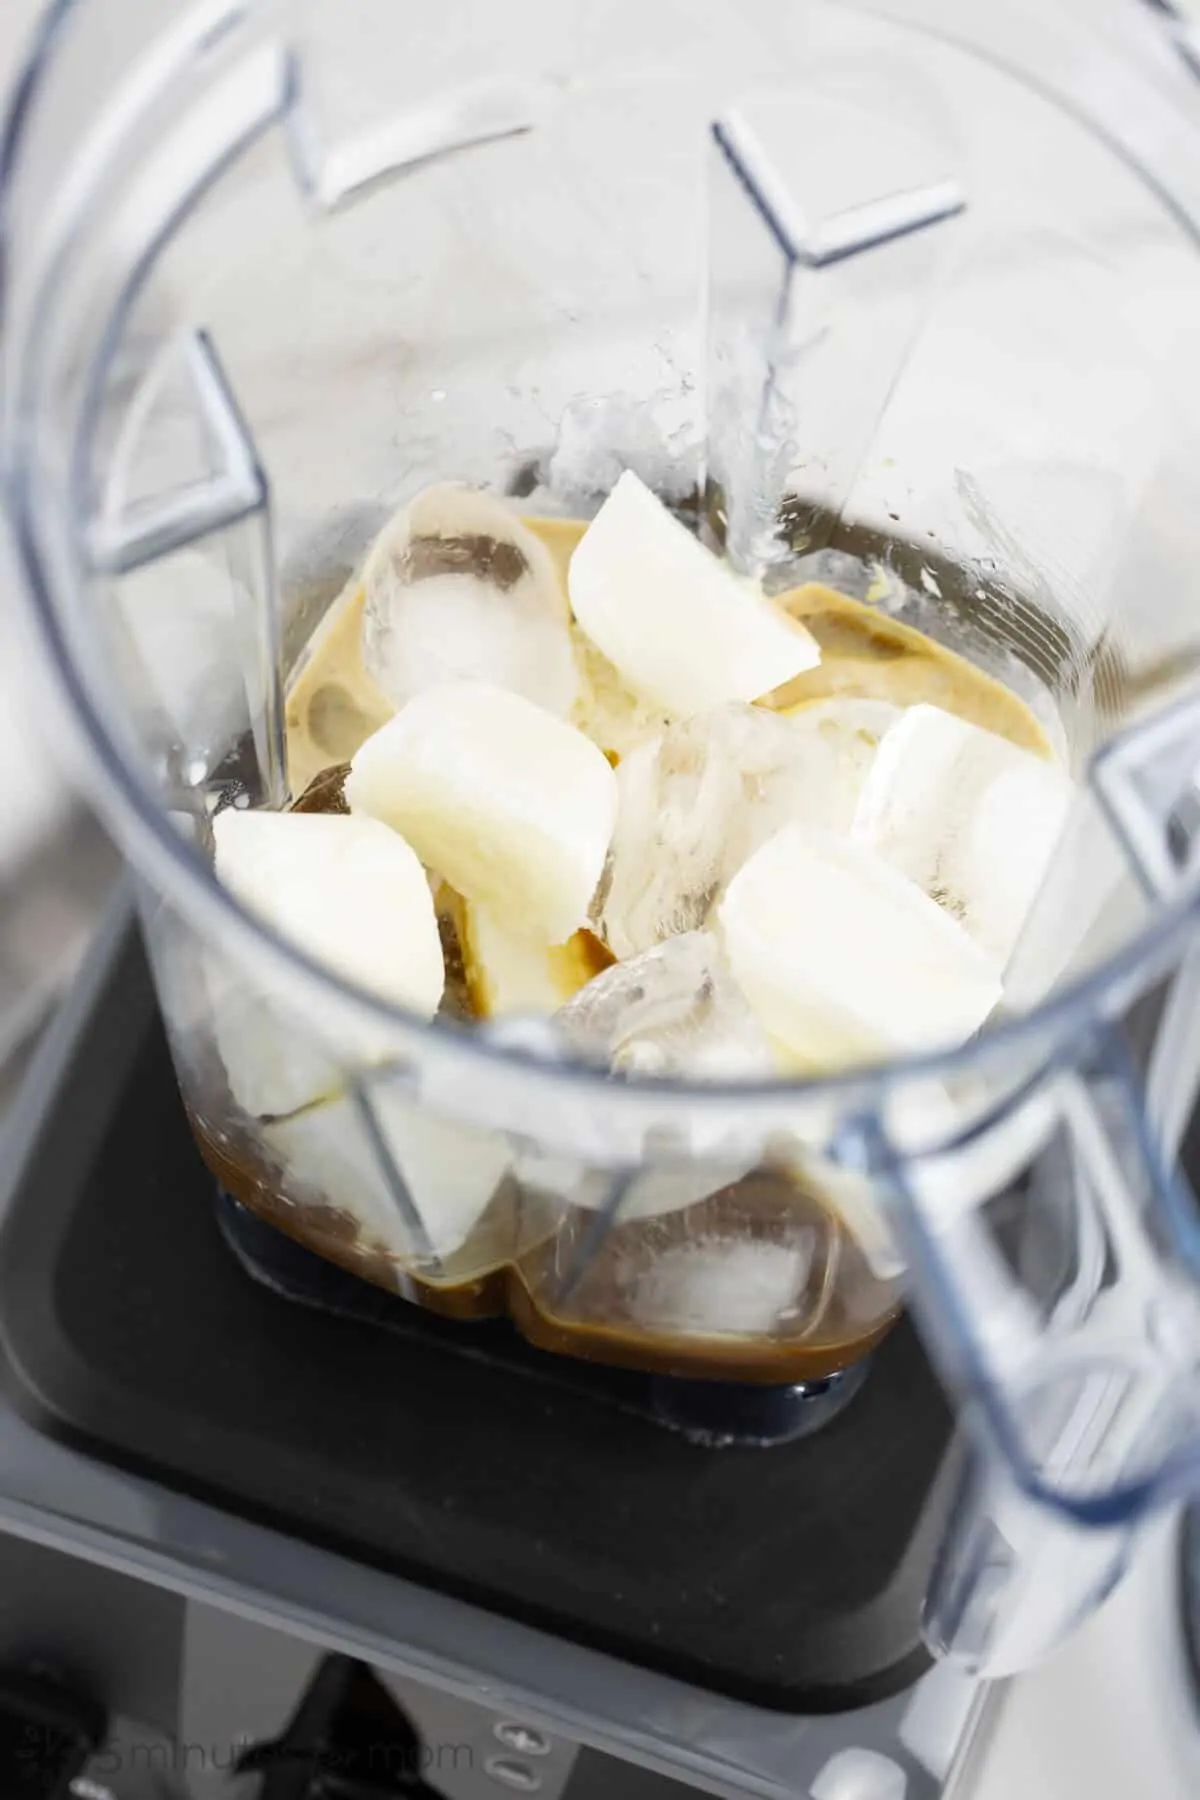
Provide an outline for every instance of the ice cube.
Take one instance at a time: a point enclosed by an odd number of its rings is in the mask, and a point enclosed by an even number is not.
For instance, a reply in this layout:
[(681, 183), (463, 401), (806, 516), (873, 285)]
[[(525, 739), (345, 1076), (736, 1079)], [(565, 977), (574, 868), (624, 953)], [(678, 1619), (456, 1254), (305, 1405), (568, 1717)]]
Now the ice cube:
[(569, 713), (579, 693), (568, 611), (549, 550), (499, 499), (469, 488), (446, 483), (423, 491), (385, 529), (370, 552), (363, 575), (362, 655), (367, 673), (396, 706), (445, 683), (481, 679), (516, 693), (562, 717)]
[(806, 703), (782, 715), (803, 733), (803, 767), (796, 770), (797, 821), (840, 833), (850, 831), (860, 794), (882, 738), (901, 715), (902, 708), (884, 700), (839, 695)]
[(922, 704), (910, 708), (885, 734), (861, 795), (853, 826), (855, 836), (912, 880), (962, 925), (978, 945), (1002, 966), (1007, 962), (1064, 828), (1076, 789), (1064, 769), (938, 707)]
[[(582, 1058), (622, 1074), (681, 1076), (701, 1081), (768, 1078), (777, 1070), (773, 1049), (720, 960), (715, 940), (704, 933), (684, 934), (594, 978), (552, 1017), (555, 1037)], [(642, 1167), (625, 1183), (620, 1171), (541, 1151), (522, 1154), (517, 1174), (535, 1191), (577, 1207), (596, 1211), (610, 1204), (616, 1182), (623, 1184), (617, 1218), (622, 1223), (681, 1211), (745, 1176), (757, 1160), (731, 1148), (722, 1130), (693, 1115), (666, 1144), (642, 1144)]]
[(771, 1044), (723, 963), (715, 938), (704, 932), (683, 933), (607, 970), (586, 985), (555, 1015), (555, 1022), (578, 1053), (624, 1074), (681, 1076), (715, 1080), (769, 1077), (777, 1068)]
[(949, 1048), (966, 1040), (983, 1022), (1001, 996), (1000, 967), (975, 944), (962, 927), (915, 885), (857, 840), (790, 824), (763, 845), (735, 876), (719, 909), (720, 936), (732, 973), (769, 1035), (814, 1070), (830, 1069), (907, 1052)]
[[(689, 933), (604, 972), (578, 991), (549, 1021), (511, 1021), (502, 1039), (521, 1044), (511, 1028), (539, 1024), (541, 1031), (524, 1046), (539, 1054), (544, 1047), (561, 1057), (564, 1047), (585, 1061), (624, 1074), (658, 1074), (708, 1080), (768, 1077), (777, 1069), (772, 1048), (719, 959), (713, 938)], [(580, 1154), (525, 1148), (518, 1157), (515, 1170), (526, 1187), (554, 1202), (595, 1211), (610, 1206), (619, 1189), (618, 1223), (679, 1212), (746, 1176), (758, 1158), (741, 1144), (731, 1145), (727, 1126), (701, 1107), (671, 1129), (669, 1141), (655, 1127), (638, 1138), (636, 1172), (629, 1177), (616, 1163), (611, 1130)], [(586, 1144), (597, 1110), (586, 1094), (576, 1100), (566, 1088), (554, 1119), (560, 1131), (573, 1103), (580, 1107), (574, 1142)], [(530, 1119), (526, 1135), (539, 1141), (539, 1120)]]
[(368, 1241), (403, 1259), (419, 1261), (427, 1253), (446, 1258), (463, 1244), (489, 1206), (510, 1166), (510, 1151), (504, 1138), (437, 1117), (417, 1102), (393, 1091), (373, 1092), (370, 1102), (377, 1128), (422, 1228), (415, 1232), (395, 1192), (357, 1104), (346, 1094), (264, 1129), (264, 1140), (282, 1166), (286, 1179), (315, 1200), (351, 1215)]
[(628, 1282), (626, 1295), (630, 1313), (639, 1323), (657, 1330), (690, 1335), (769, 1336), (795, 1308), (798, 1297), (804, 1293), (818, 1246), (818, 1232), (812, 1227), (786, 1242), (731, 1238), (714, 1232), (656, 1251)]
[(794, 821), (847, 831), (880, 736), (899, 713), (886, 703), (837, 698), (819, 702), (788, 716), (737, 703), (673, 724), (625, 756), (617, 770), (618, 812), (601, 912), (603, 936), (617, 955), (627, 957), (672, 934), (702, 927), (731, 877), (756, 849), (786, 823)]
[(753, 701), (820, 662), (819, 648), (808, 630), (767, 599), (756, 584), (739, 578), (704, 547), (629, 470), (623, 474), (572, 555), (568, 576), (571, 604), (580, 625), (635, 693), (674, 716), (686, 717), (733, 700)]
[(584, 924), (611, 840), (616, 808), (616, 778), (602, 752), (581, 733), (519, 695), (485, 683), (461, 683), (418, 694), (356, 752), (344, 790), (353, 812), (379, 818), (405, 835), (423, 859), (467, 899), (494, 909), (500, 918), (549, 944), (562, 944)]
[[(342, 815), (252, 812), (228, 809), (215, 817), (214, 828), (217, 878), (277, 932), (344, 979), (426, 1019), (438, 1008), (444, 981), (444, 966), (433, 899), (426, 876), (413, 852), (398, 834), (373, 820)], [(215, 1035), (235, 1101), (254, 1116), (287, 1114), (341, 1082), (344, 1069), (384, 1060), (394, 1049), (394, 1036), (382, 1022), (359, 1020), (305, 993), (299, 980), (286, 996), (247, 980), (241, 969), (210, 956), (207, 982)]]

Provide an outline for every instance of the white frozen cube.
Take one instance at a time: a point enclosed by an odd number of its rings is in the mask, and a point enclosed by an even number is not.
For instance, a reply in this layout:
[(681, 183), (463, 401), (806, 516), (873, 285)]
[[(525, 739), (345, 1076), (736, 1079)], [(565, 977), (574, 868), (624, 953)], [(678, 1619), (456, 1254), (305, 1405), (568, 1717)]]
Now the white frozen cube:
[(502, 919), (490, 908), (467, 901), (462, 904), (459, 928), (465, 975), (474, 1010), (480, 1019), (535, 1018), (554, 1013), (597, 974), (596, 959), (604, 954), (598, 942), (589, 932), (579, 932), (562, 945), (548, 945), (537, 937)]
[(305, 1194), (354, 1218), (365, 1241), (401, 1258), (418, 1262), (430, 1255), (444, 1259), (463, 1245), (492, 1201), (511, 1164), (506, 1139), (441, 1118), (405, 1096), (385, 1090), (371, 1094), (370, 1104), (386, 1156), (382, 1156), (354, 1100), (343, 1094), (294, 1117), (265, 1127), (264, 1139), (281, 1164), (288, 1183)]
[(570, 601), (579, 624), (636, 693), (680, 718), (730, 701), (758, 699), (819, 662), (820, 652), (813, 635), (764, 596), (757, 584), (742, 579), (710, 553), (657, 499), (632, 471), (623, 473), (572, 555), (568, 577)]
[(461, 894), (548, 943), (562, 943), (583, 925), (606, 857), (616, 814), (615, 776), (602, 751), (574, 728), (518, 695), (480, 681), (437, 688), (418, 695), (359, 748), (344, 790), (353, 812), (380, 819), (405, 836), (427, 866), (437, 871)]
[[(258, 813), (227, 809), (214, 820), (217, 877), (251, 910), (283, 937), (344, 980), (424, 1019), (435, 1013), (444, 987), (444, 964), (432, 894), (418, 858), (398, 834), (373, 820), (334, 815)], [(217, 1044), (235, 1101), (255, 1117), (293, 1112), (340, 1083), (347, 1069), (384, 1060), (396, 1046), (385, 1022), (354, 1015), (307, 992), (301, 984), (273, 983), (268, 992), (232, 964), (209, 959), (207, 982)]]
[(817, 1072), (918, 1051), (952, 1048), (974, 1034), (1002, 995), (998, 965), (974, 944), (963, 928), (907, 878), (855, 840), (791, 824), (761, 847), (735, 876), (719, 909), (720, 935), (731, 970), (767, 1032), (803, 1065)]
[(961, 924), (979, 946), (1002, 966), (1007, 963), (1064, 830), (1076, 789), (1063, 768), (939, 708), (924, 704), (910, 707), (884, 735), (861, 794), (853, 825), (854, 836), (907, 876)]

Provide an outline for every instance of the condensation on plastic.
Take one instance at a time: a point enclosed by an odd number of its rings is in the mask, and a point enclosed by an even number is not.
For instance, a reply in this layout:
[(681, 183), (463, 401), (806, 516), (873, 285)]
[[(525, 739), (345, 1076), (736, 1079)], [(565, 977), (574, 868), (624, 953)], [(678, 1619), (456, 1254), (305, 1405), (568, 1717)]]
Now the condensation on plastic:
[[(5, 478), (50, 683), (98, 800), (144, 878), (149, 941), (184, 1088), (197, 1116), (241, 1127), (219, 1073), (215, 996), (233, 994), (322, 1067), (319, 1096), (339, 1107), (338, 1175), (391, 1244), (396, 1283), (465, 1280), (556, 1242), (550, 1272), (568, 1301), (606, 1239), (681, 1190), (770, 1159), (803, 1165), (887, 1283), (907, 1270), (916, 1312), (976, 1444), (931, 1601), (929, 1635), (945, 1653), (996, 1672), (1043, 1650), (1116, 1579), (1147, 1509), (1200, 1486), (1198, 1226), (1172, 1158), (1196, 1079), (1194, 934), (1197, 626), (1184, 605), (1194, 556), (1200, 207), (1030, 90), (951, 47), (820, 5), (787, 9), (762, 33), (735, 7), (712, 10), (710, 60), (693, 68), (690, 8), (483, 8), (410, 9), (402, 61), (381, 54), (394, 7), (131, 2), (80, 1), (58, 10), (10, 125), (2, 168)], [(279, 799), (282, 689), (298, 614), (339, 590), (385, 507), (436, 477), (534, 480), (530, 511), (588, 487), (552, 432), (573, 407), (617, 400), (601, 419), (648, 418), (666, 491), (700, 468), (696, 371), (707, 356), (713, 406), (708, 472), (739, 560), (768, 567), (776, 555), (759, 501), (803, 493), (786, 572), (834, 579), (851, 566), (837, 526), (902, 546), (877, 566), (886, 606), (1015, 684), (1053, 721), (1087, 782), (1008, 982), (1012, 1016), (960, 1054), (824, 1082), (701, 1090), (667, 1082), (609, 1085), (548, 1055), (542, 1037), (507, 1043), (424, 1027), (346, 989), (242, 913), (208, 873), (206, 803), (217, 792)], [(707, 345), (698, 342), (695, 177), (707, 139), (713, 236)], [(1126, 1015), (1166, 983), (1147, 1111)], [(422, 1205), (422, 1177), (450, 1146), (461, 1157), (453, 1217)], [(788, 138), (795, 117), (820, 121), (827, 192), (787, 179), (793, 156), (811, 176), (815, 141)], [(270, 1125), (274, 1161), (295, 1157), (303, 1109)], [(786, 74), (794, 107), (754, 97)]]

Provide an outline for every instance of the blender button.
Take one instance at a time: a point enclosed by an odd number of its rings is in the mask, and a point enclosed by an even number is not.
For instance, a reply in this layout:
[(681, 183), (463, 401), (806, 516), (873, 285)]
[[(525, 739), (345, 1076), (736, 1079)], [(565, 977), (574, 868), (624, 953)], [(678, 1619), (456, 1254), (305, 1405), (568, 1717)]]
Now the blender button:
[(496, 1723), (493, 1729), (495, 1738), (508, 1749), (524, 1756), (541, 1757), (548, 1755), (552, 1748), (550, 1740), (541, 1732), (526, 1724), (510, 1721), (501, 1721)]
[(525, 1793), (534, 1793), (540, 1790), (542, 1784), (540, 1775), (527, 1764), (511, 1757), (491, 1757), (485, 1764), (485, 1771), (495, 1782), (512, 1790)]
[(811, 1784), (809, 1791), (812, 1800), (904, 1800), (907, 1788), (906, 1771), (890, 1757), (869, 1749), (849, 1748), (838, 1752), (829, 1759)]

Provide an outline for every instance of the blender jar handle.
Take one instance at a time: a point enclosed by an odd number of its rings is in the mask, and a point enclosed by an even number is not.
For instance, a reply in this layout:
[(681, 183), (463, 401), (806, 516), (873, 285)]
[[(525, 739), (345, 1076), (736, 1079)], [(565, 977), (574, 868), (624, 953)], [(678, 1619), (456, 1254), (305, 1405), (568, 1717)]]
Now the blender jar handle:
[[(1064, 1006), (1029, 1016), (1024, 1044), (1034, 1057), (1018, 1087), (1007, 1064), (1008, 1091), (950, 1140), (913, 1151), (911, 1117), (892, 1105), (871, 1122), (873, 1171), (889, 1189), (899, 1246), (915, 1277), (914, 1305), (928, 1343), (957, 1399), (968, 1453), (930, 1599), (927, 1634), (937, 1648), (988, 1674), (1011, 1673), (1051, 1647), (1118, 1580), (1143, 1519), (1157, 1506), (1200, 1492), (1200, 1210), (1176, 1158), (1197, 1087), (1197, 872), (1200, 700), (1191, 695), (1120, 733), (1094, 757), (1084, 800), (1153, 918), (1141, 955), (1077, 988)], [(1144, 1083), (1124, 1024), (1134, 1003), (1153, 997), (1167, 973)], [(1094, 873), (1086, 861), (1068, 873), (1078, 895)]]
[(1045, 1652), (1106, 1593), (1121, 1572), (1140, 1523), (1155, 1506), (1200, 1490), (1200, 1217), (1178, 1171), (1162, 1160), (1148, 1123), (1143, 1088), (1118, 1027), (1090, 1027), (1083, 1042), (955, 1141), (921, 1154), (900, 1148), (877, 1126), (874, 1169), (889, 1187), (897, 1238), (914, 1278), (913, 1305), (932, 1353), (956, 1397), (968, 1454), (930, 1597), (927, 1628), (932, 1645), (988, 1674), (1008, 1674)]

